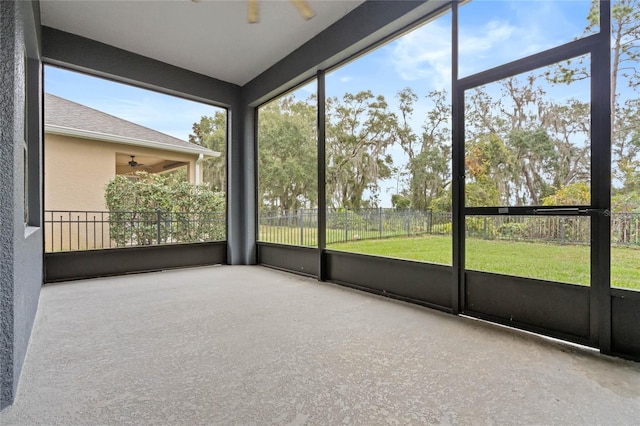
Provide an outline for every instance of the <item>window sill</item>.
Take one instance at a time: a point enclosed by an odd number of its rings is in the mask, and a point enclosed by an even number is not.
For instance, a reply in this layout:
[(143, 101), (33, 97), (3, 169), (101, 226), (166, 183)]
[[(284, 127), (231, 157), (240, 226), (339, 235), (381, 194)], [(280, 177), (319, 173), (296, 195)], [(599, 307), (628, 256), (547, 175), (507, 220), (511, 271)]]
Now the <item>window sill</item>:
[(25, 239), (27, 239), (32, 235), (41, 229), (40, 228), (40, 227), (35, 226), (25, 225), (24, 236)]

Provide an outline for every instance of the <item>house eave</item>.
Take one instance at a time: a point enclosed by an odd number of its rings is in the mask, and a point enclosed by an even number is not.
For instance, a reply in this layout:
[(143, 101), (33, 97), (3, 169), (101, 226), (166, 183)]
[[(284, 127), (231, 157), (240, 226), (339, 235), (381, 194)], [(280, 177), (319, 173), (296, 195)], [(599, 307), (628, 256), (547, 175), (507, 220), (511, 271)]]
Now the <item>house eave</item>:
[(97, 140), (114, 143), (118, 143), (141, 147), (161, 149), (169, 151), (192, 154), (197, 155), (201, 154), (206, 158), (220, 157), (221, 153), (204, 148), (194, 147), (183, 147), (160, 142), (127, 137), (114, 135), (98, 132), (72, 128), (63, 126), (45, 124), (45, 133), (88, 139)]

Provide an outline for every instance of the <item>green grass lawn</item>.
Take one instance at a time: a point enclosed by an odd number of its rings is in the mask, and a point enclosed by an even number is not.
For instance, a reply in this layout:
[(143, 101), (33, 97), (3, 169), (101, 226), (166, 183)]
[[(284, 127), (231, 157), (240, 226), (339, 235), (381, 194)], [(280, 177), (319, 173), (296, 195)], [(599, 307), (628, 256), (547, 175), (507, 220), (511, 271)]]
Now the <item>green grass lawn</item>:
[[(590, 247), (582, 245), (564, 245), (535, 242), (520, 242), (474, 239), (466, 239), (466, 265), (468, 269), (584, 285), (588, 285), (590, 280)], [(342, 251), (451, 265), (452, 260), (452, 244), (450, 236), (399, 237), (363, 240), (331, 244), (332, 239), (344, 238), (344, 230), (328, 229), (328, 248)], [(613, 247), (611, 264), (612, 286), (640, 290), (640, 248), (626, 247)], [(299, 228), (266, 226), (262, 225), (260, 229), (260, 241), (300, 245), (301, 233)], [(302, 239), (305, 246), (317, 247), (316, 228), (303, 228)]]
[[(589, 246), (568, 245), (472, 239), (467, 239), (466, 244), (466, 264), (468, 269), (578, 284), (588, 285), (590, 277), (589, 256)], [(451, 237), (425, 236), (419, 237), (356, 241), (329, 245), (330, 249), (451, 265), (452, 251)], [(640, 248), (613, 247), (611, 267), (612, 279), (612, 286), (640, 290)]]

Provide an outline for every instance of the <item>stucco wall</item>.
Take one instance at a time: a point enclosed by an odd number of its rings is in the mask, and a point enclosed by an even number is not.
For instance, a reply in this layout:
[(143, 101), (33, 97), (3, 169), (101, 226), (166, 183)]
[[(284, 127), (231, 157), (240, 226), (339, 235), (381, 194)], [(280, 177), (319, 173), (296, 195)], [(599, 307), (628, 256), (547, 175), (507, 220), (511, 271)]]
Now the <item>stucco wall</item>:
[(114, 143), (84, 139), (47, 133), (45, 137), (45, 177), (44, 184), (45, 210), (101, 211), (106, 209), (104, 198), (104, 189), (108, 182), (116, 176), (116, 153), (125, 153), (129, 155), (158, 157), (169, 160), (189, 162), (188, 173), (191, 182), (195, 181), (194, 167), (197, 156), (192, 155)]
[(115, 175), (115, 151), (104, 144), (90, 143), (86, 140), (55, 135), (45, 134), (44, 159), (45, 172), (44, 177), (44, 186), (45, 210), (105, 210), (104, 187)]
[[(34, 226), (25, 226), (24, 197), (24, 144), (26, 79), (25, 70), (25, 53), (38, 57), (38, 47), (32, 42), (37, 39), (35, 35), (39, 20), (31, 2), (0, 1), (0, 103), (0, 272), (0, 410), (13, 402), (24, 361), (37, 308), (42, 280), (42, 237), (39, 214), (31, 214), (29, 220)], [(40, 82), (38, 78), (29, 82), (29, 103), (37, 107), (40, 102)], [(29, 137), (33, 139), (29, 157), (38, 160), (40, 135), (32, 132)], [(33, 198), (38, 198), (38, 169), (30, 177), (30, 191), (34, 191)], [(37, 113), (29, 116), (30, 126), (40, 120)], [(33, 43), (24, 43), (27, 38)]]

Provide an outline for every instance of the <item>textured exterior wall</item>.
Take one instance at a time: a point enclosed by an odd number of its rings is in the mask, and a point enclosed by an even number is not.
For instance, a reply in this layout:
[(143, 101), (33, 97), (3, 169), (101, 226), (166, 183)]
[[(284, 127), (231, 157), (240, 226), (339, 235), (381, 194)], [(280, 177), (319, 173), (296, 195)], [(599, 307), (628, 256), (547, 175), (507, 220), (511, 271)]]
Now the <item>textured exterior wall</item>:
[(14, 121), (13, 117), (14, 113), (13, 104), (14, 88), (11, 83), (14, 78), (15, 26), (15, 5), (9, 2), (0, 2), (0, 80), (2, 84), (0, 88), (0, 156), (0, 198), (0, 372), (0, 407), (3, 408), (13, 400), (13, 275), (12, 261), (13, 255), (12, 239), (13, 233), (13, 178), (12, 173)]
[[(95, 141), (73, 137), (51, 134), (45, 134), (45, 210), (56, 210), (97, 211), (106, 210), (104, 195), (104, 187), (116, 176), (116, 153), (123, 153), (130, 155), (153, 157), (180, 162), (189, 162), (188, 169), (188, 176), (191, 182), (195, 182), (195, 160), (198, 156), (186, 154), (100, 141)], [(131, 168), (127, 167), (123, 169), (128, 172)]]
[(104, 187), (115, 175), (116, 168), (115, 150), (109, 148), (109, 144), (103, 143), (94, 143), (82, 139), (57, 135), (45, 134), (44, 160), (45, 168), (44, 184), (45, 210), (105, 210), (104, 193)]
[[(25, 31), (29, 32), (30, 38), (36, 32), (31, 2), (0, 1), (0, 72), (2, 84), (0, 93), (0, 259), (0, 409), (13, 402), (24, 360), (36, 312), (42, 280), (42, 234), (40, 228), (26, 225), (24, 207), (24, 156), (25, 101), (26, 91), (25, 52), (30, 49), (25, 42)], [(36, 95), (30, 102), (40, 103), (39, 90), (35, 90)], [(29, 186), (39, 192), (37, 178), (35, 184)], [(30, 119), (40, 120), (37, 114)], [(39, 86), (39, 80), (31, 83)], [(40, 153), (35, 152), (36, 159)], [(32, 136), (39, 139), (38, 134)]]

